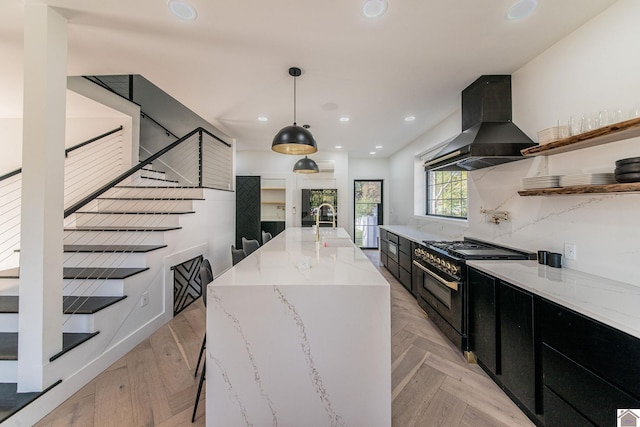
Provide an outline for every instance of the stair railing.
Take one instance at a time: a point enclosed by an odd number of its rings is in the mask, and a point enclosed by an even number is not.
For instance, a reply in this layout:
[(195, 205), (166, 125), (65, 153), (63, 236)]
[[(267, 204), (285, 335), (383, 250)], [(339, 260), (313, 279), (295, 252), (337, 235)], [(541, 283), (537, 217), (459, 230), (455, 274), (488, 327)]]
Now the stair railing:
[[(69, 206), (85, 197), (96, 186), (110, 180), (129, 166), (124, 160), (123, 126), (114, 129), (71, 147), (65, 150), (65, 174), (64, 179), (65, 207)], [(22, 169), (20, 168), (0, 177), (0, 269), (15, 267), (18, 263), (18, 256), (16, 252), (20, 245), (21, 203)]]
[[(100, 235), (86, 233), (98, 230), (140, 230), (157, 227), (166, 227), (166, 219), (172, 217), (166, 211), (176, 211), (182, 201), (177, 192), (172, 196), (170, 187), (204, 187), (231, 191), (233, 177), (231, 145), (202, 128), (196, 128), (180, 139), (152, 155), (67, 209), (65, 213), (66, 242), (82, 241), (84, 245), (100, 243)], [(75, 300), (94, 294), (101, 284), (110, 279), (110, 274), (126, 263), (131, 251), (126, 248), (141, 244), (144, 237), (139, 233), (131, 233), (129, 237), (120, 239), (118, 245), (111, 245), (108, 251), (118, 253), (111, 256), (109, 265), (100, 265), (106, 270), (98, 270), (94, 267), (88, 266), (78, 269), (75, 278), (68, 277), (64, 288), (65, 302), (70, 303), (78, 310), (82, 308), (82, 303)], [(146, 187), (163, 187), (165, 192), (161, 197), (146, 197), (135, 201), (135, 212), (120, 210), (116, 186), (136, 187), (140, 187), (138, 194), (142, 195)], [(87, 265), (89, 260), (97, 254), (106, 252), (93, 251), (67, 254), (66, 262), (75, 265)], [(162, 204), (163, 213), (157, 212), (158, 202)], [(135, 198), (136, 194), (129, 193), (128, 198)], [(68, 322), (72, 316), (67, 316), (63, 322)], [(92, 279), (85, 278), (92, 272)], [(91, 280), (94, 287), (87, 286)]]

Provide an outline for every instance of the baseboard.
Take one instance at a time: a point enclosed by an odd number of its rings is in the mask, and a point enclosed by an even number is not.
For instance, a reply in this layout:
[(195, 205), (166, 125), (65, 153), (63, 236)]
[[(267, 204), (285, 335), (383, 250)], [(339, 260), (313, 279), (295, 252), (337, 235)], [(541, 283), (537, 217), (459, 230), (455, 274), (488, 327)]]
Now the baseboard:
[(170, 319), (166, 319), (166, 313), (160, 313), (151, 320), (97, 358), (92, 361), (63, 381), (52, 390), (42, 396), (28, 406), (28, 410), (20, 411), (3, 422), (9, 426), (24, 427), (32, 426), (57, 407), (119, 359), (130, 351), (141, 342), (147, 338)]

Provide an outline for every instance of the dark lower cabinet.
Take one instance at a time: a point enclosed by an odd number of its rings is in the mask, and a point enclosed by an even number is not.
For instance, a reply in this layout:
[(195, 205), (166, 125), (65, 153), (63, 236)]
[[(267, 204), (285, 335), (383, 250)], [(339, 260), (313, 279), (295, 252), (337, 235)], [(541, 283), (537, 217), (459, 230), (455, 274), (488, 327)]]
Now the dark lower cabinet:
[(521, 404), (529, 410), (532, 414), (536, 414), (536, 377), (535, 358), (536, 354), (534, 339), (533, 311), (534, 309), (533, 296), (503, 282), (499, 282), (499, 319), (500, 371), (502, 384), (516, 395)]
[(412, 271), (412, 253), (413, 243), (407, 239), (382, 229), (380, 231), (380, 254), (381, 262), (405, 288), (415, 296), (417, 293), (417, 288), (413, 288)]
[(546, 426), (579, 427), (595, 426), (551, 390), (545, 386), (543, 392), (544, 397), (543, 401), (543, 405), (545, 409), (545, 414), (544, 418)]
[(585, 425), (616, 426), (618, 410), (640, 408), (640, 340), (634, 337), (558, 305), (539, 298), (536, 302), (536, 310), (542, 345), (543, 409), (545, 425), (550, 427), (570, 425), (565, 423), (565, 412), (567, 408), (559, 405), (553, 401), (559, 399), (571, 409), (572, 419), (585, 420)]
[(488, 370), (495, 375), (499, 373), (498, 368), (497, 326), (496, 297), (496, 279), (474, 269), (470, 268), (468, 276), (469, 314), (469, 344), (470, 350), (474, 352), (481, 366)]
[(640, 408), (640, 339), (597, 321), (470, 267), (468, 271), (469, 285), (468, 295), (469, 349), (474, 352), (480, 365), (536, 424), (551, 427), (614, 426), (619, 424), (617, 418), (621, 410)]

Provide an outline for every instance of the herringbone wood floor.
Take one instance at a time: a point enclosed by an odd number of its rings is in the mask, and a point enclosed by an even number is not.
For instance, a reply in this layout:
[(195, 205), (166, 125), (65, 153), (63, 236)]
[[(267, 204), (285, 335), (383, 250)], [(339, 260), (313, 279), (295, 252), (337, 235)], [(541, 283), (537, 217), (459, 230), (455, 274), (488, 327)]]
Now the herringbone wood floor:
[[(392, 415), (394, 427), (429, 426), (461, 427), (534, 426), (528, 419), (478, 366), (467, 364), (462, 356), (427, 318), (414, 299), (386, 269), (381, 268), (382, 273), (391, 285), (392, 357)], [(193, 374), (204, 329), (204, 307), (199, 300), (110, 367), (38, 423), (38, 427), (63, 426), (167, 426), (189, 426), (197, 385)], [(205, 406), (203, 392), (195, 425), (205, 425)], [(365, 251), (374, 264), (378, 265), (378, 251)]]

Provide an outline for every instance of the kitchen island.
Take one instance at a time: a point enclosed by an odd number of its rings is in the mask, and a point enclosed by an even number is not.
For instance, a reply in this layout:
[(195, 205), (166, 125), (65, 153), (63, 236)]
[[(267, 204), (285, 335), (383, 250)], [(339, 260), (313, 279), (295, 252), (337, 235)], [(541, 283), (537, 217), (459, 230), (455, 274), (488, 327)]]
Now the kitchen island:
[(391, 409), (390, 287), (388, 283), (342, 229), (320, 229), (320, 242), (316, 242), (313, 228), (289, 228), (209, 284), (207, 297), (206, 416), (208, 426), (391, 426)]

